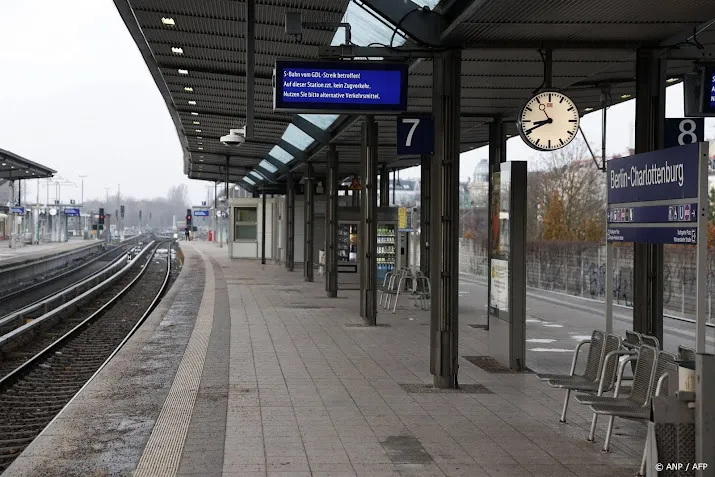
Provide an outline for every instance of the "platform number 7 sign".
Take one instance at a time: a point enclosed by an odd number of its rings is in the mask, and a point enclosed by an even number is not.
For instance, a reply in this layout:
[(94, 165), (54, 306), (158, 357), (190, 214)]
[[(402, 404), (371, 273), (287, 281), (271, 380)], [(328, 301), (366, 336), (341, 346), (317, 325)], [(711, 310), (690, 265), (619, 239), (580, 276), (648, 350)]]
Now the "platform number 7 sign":
[(434, 153), (434, 121), (432, 117), (426, 116), (413, 116), (405, 115), (397, 117), (397, 155), (429, 155)]

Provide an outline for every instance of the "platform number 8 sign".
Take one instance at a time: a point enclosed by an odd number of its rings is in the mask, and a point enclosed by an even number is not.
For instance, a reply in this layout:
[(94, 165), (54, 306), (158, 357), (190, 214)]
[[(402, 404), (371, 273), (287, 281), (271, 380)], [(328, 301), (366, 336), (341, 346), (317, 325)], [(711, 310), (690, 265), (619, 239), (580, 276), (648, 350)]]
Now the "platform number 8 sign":
[(675, 147), (704, 141), (704, 118), (670, 118), (665, 120), (664, 143), (665, 148)]

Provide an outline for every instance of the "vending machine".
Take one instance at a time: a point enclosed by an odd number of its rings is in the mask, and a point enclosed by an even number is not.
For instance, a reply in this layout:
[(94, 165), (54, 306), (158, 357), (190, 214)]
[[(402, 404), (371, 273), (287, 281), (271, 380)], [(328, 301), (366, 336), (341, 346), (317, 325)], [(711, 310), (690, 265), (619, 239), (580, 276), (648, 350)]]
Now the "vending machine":
[(378, 283), (382, 283), (387, 273), (396, 270), (397, 250), (397, 228), (395, 222), (378, 222), (377, 233), (377, 247), (376, 251), (377, 259), (377, 277)]

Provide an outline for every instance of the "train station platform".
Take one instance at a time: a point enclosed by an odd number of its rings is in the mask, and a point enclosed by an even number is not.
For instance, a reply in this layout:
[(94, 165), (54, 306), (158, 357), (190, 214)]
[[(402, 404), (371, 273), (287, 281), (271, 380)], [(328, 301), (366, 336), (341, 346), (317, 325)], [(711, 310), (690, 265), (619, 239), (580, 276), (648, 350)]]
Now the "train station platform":
[(0, 270), (12, 266), (24, 263), (40, 261), (51, 257), (57, 255), (98, 244), (98, 241), (89, 241), (78, 238), (63, 242), (54, 242), (30, 245), (14, 248), (9, 248), (9, 242), (0, 242)]
[[(139, 331), (2, 475), (6, 476), (85, 475), (188, 476), (331, 476), (596, 477), (631, 476), (638, 468), (645, 438), (645, 426), (618, 423), (610, 454), (600, 453), (605, 422), (600, 424), (596, 444), (585, 441), (591, 416), (584, 407), (573, 404), (568, 424), (558, 424), (563, 394), (536, 380), (534, 374), (491, 374), (462, 357), (487, 355), (487, 332), (469, 326), (484, 321), (478, 311), (460, 313), (460, 390), (434, 390), (429, 385), (429, 312), (401, 306), (395, 314), (380, 310), (377, 327), (364, 327), (358, 312), (358, 291), (340, 291), (338, 298), (326, 299), (323, 282), (306, 283), (300, 270), (288, 272), (283, 265), (228, 259), (226, 251), (207, 242), (181, 243), (185, 258), (182, 272), (162, 302)], [(533, 371), (551, 363), (528, 362)]]

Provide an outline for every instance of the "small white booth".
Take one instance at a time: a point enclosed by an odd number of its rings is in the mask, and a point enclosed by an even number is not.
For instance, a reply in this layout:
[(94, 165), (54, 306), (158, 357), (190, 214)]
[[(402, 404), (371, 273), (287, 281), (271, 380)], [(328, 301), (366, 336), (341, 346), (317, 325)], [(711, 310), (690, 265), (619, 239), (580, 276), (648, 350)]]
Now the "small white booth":
[[(235, 258), (261, 259), (262, 224), (262, 198), (232, 198), (229, 202), (229, 257)], [(279, 227), (282, 204), (282, 197), (272, 198), (267, 196), (266, 201), (266, 259), (279, 259)]]

